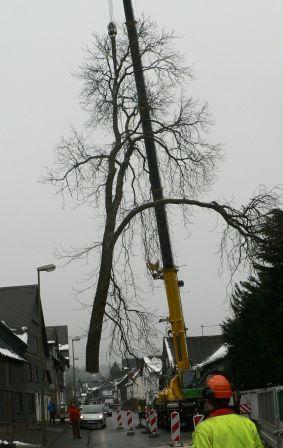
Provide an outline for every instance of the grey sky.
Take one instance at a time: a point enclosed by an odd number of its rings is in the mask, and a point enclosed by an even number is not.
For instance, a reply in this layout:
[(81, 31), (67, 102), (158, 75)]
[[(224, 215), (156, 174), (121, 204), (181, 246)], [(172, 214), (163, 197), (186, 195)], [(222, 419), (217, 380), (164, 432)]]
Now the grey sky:
[[(108, 22), (108, 0), (50, 0), (8, 0), (0, 2), (1, 80), (0, 84), (1, 112), (1, 157), (0, 200), (1, 207), (0, 258), (0, 286), (36, 283), (36, 266), (54, 262), (53, 249), (60, 244), (78, 246), (91, 240), (97, 229), (90, 209), (62, 208), (62, 203), (49, 186), (37, 183), (46, 166), (51, 166), (53, 159), (53, 150), (61, 135), (68, 135), (70, 123), (79, 129), (85, 118), (80, 108), (78, 98), (81, 84), (72, 77), (83, 57), (83, 48), (91, 44), (91, 31), (104, 32)], [(151, 15), (160, 25), (175, 29), (184, 38), (176, 42), (194, 69), (196, 79), (189, 87), (189, 93), (208, 102), (215, 120), (212, 138), (224, 143), (225, 159), (220, 166), (217, 183), (208, 197), (212, 199), (235, 198), (236, 204), (246, 201), (259, 184), (273, 185), (282, 183), (283, 163), (283, 125), (282, 121), (283, 91), (283, 4), (281, 0), (233, 0), (179, 0), (174, 2), (167, 0), (135, 0), (136, 14)], [(218, 277), (218, 258), (215, 254), (219, 233), (215, 228), (215, 220), (200, 212), (194, 216), (191, 238), (184, 240), (183, 227), (173, 226), (174, 249), (178, 263), (185, 266), (180, 273), (186, 284), (183, 296), (184, 312), (188, 326), (194, 334), (200, 334), (200, 324), (215, 324), (227, 316), (227, 306), (224, 302), (227, 277)], [(83, 278), (88, 266), (77, 264), (42, 275), (42, 296), (47, 325), (68, 324), (70, 335), (81, 334), (88, 325), (88, 311), (81, 311), (72, 289)], [(116, 19), (123, 19), (122, 0), (113, 0)], [(160, 312), (168, 312), (160, 291), (155, 299)], [(83, 343), (78, 345), (78, 352), (82, 353), (80, 363), (84, 362)], [(140, 263), (139, 274), (143, 276), (145, 267)]]

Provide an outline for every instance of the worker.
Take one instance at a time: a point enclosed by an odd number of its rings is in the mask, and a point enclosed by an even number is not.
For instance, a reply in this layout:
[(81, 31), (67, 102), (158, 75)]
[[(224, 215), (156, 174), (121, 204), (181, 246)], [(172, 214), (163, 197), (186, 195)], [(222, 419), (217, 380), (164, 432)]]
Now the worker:
[(203, 421), (197, 425), (193, 434), (192, 446), (195, 448), (263, 448), (263, 446), (255, 425), (249, 418), (240, 415), (236, 413), (233, 407), (229, 407), (229, 401), (233, 394), (231, 385), (227, 378), (222, 374), (216, 374), (212, 373), (207, 376), (205, 380), (205, 386), (203, 390), (203, 396), (206, 415)]
[(73, 438), (76, 439), (80, 439), (82, 438), (80, 434), (80, 413), (79, 408), (75, 405), (77, 404), (73, 401), (70, 406), (69, 409), (69, 416), (72, 429), (73, 433)]

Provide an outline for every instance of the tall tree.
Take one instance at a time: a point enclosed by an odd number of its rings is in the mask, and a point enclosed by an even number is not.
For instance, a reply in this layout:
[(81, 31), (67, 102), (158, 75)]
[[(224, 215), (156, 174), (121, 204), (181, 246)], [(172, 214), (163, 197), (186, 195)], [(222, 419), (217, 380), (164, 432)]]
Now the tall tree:
[[(99, 370), (99, 350), (103, 325), (110, 323), (110, 349), (134, 355), (138, 345), (140, 350), (150, 350), (157, 315), (143, 305), (137, 278), (132, 268), (131, 259), (142, 239), (145, 260), (160, 259), (153, 210), (158, 202), (152, 202), (148, 179), (148, 170), (143, 141), (144, 137), (138, 109), (136, 90), (128, 40), (125, 27), (120, 27), (117, 36), (95, 36), (93, 49), (87, 49), (87, 56), (80, 70), (79, 78), (83, 80), (82, 103), (89, 114), (88, 131), (85, 135), (73, 129), (71, 137), (62, 139), (56, 150), (55, 167), (46, 175), (46, 180), (56, 185), (58, 193), (74, 195), (79, 202), (90, 204), (99, 216), (102, 230), (98, 238), (85, 247), (63, 254), (70, 261), (99, 254), (99, 259), (87, 346), (86, 369), (95, 372)], [(220, 146), (207, 140), (210, 121), (207, 105), (186, 97), (184, 93), (187, 82), (192, 76), (189, 68), (185, 66), (183, 57), (173, 46), (174, 34), (157, 28), (151, 21), (143, 19), (138, 23), (138, 34), (146, 79), (154, 135), (164, 189), (164, 204), (182, 204), (184, 220), (189, 220), (191, 207), (200, 207), (214, 211), (223, 217), (227, 226), (222, 239), (221, 248), (225, 250), (227, 240), (233, 241), (233, 247), (228, 256), (233, 266), (250, 253), (250, 238), (254, 236), (262, 216), (274, 202), (274, 194), (262, 191), (253, 198), (248, 205), (236, 210), (229, 203), (220, 205), (216, 202), (201, 202), (198, 198), (208, 190), (214, 179), (215, 168), (220, 157)], [(101, 138), (101, 129), (106, 133), (105, 139)]]
[(269, 384), (277, 385), (283, 383), (283, 353), (282, 349), (283, 333), (283, 210), (275, 209), (267, 218), (262, 229), (263, 241), (258, 243), (255, 247), (255, 260), (253, 264), (255, 275), (250, 276), (248, 280), (237, 285), (232, 300), (233, 317), (227, 319), (223, 326), (225, 341), (229, 344), (228, 365), (231, 374), (234, 378), (235, 382), (243, 388), (265, 387)]

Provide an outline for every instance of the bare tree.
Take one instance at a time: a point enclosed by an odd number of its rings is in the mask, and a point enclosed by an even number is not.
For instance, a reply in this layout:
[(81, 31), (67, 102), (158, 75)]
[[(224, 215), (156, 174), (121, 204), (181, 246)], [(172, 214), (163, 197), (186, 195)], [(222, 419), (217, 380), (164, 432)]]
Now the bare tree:
[[(131, 262), (136, 243), (142, 241), (145, 260), (158, 258), (159, 249), (157, 241), (153, 209), (158, 203), (152, 202), (148, 179), (147, 161), (144, 150), (143, 135), (137, 103), (137, 97), (128, 40), (125, 28), (120, 26), (116, 42), (108, 36), (94, 36), (94, 47), (86, 51), (86, 58), (80, 69), (79, 78), (83, 81), (82, 100), (83, 106), (88, 112), (87, 133), (80, 133), (73, 129), (69, 138), (63, 138), (57, 147), (54, 168), (47, 173), (45, 180), (56, 185), (57, 193), (74, 195), (78, 201), (90, 204), (99, 211), (104, 221), (101, 240), (93, 242), (88, 246), (64, 254), (70, 261), (87, 256), (95, 251), (99, 252), (100, 259), (97, 276), (88, 337), (86, 366), (88, 371), (96, 372), (99, 368), (99, 351), (103, 323), (111, 323), (111, 349), (136, 354), (135, 346), (150, 348), (156, 315), (143, 305)], [(143, 19), (138, 24), (138, 34), (146, 79), (151, 115), (161, 174), (164, 186), (164, 204), (177, 204), (182, 206), (184, 220), (189, 219), (191, 207), (201, 207), (212, 210), (223, 217), (226, 227), (221, 244), (222, 252), (229, 251), (228, 258), (234, 268), (244, 258), (250, 256), (251, 242), (256, 236), (262, 217), (277, 200), (272, 192), (261, 191), (244, 207), (238, 211), (229, 204), (219, 204), (215, 202), (200, 202), (199, 197), (207, 191), (213, 182), (216, 164), (221, 156), (220, 147), (207, 141), (207, 134), (211, 123), (207, 106), (185, 96), (186, 83), (192, 76), (190, 69), (184, 65), (183, 56), (173, 47), (174, 33), (159, 29), (151, 21)], [(101, 144), (97, 131), (102, 129), (108, 135)], [(232, 238), (232, 248), (227, 242)]]

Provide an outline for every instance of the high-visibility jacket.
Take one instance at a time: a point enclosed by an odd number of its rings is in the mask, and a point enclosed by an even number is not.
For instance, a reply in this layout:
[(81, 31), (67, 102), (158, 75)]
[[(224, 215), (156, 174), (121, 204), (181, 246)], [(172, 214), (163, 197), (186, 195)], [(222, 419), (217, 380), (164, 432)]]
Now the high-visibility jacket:
[(232, 413), (233, 414), (214, 416), (205, 420), (197, 425), (193, 435), (193, 447), (196, 448), (263, 448), (258, 432), (254, 423), (247, 417)]

